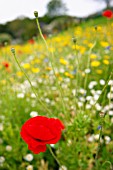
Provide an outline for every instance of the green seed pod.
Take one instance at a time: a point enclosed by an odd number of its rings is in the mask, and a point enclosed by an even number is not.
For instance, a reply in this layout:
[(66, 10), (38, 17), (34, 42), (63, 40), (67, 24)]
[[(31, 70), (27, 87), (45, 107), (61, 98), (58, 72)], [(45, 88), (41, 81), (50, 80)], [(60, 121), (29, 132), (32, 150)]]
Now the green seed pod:
[(14, 55), (15, 53), (15, 49), (13, 48), (11, 48), (11, 51)]
[(38, 12), (36, 11), (34, 11), (34, 15), (37, 19), (38, 17)]

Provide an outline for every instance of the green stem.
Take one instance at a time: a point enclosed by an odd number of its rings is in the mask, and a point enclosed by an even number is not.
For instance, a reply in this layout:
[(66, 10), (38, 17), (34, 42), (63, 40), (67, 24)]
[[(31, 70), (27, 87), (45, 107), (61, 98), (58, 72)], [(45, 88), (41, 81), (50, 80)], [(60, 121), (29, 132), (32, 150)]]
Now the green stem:
[(101, 145), (101, 139), (103, 131), (103, 128), (104, 116), (100, 117), (100, 120), (101, 118), (100, 123), (101, 127), (99, 135), (98, 146), (96, 154), (95, 161), (97, 169), (98, 169), (98, 157)]
[(109, 164), (110, 165), (110, 169), (113, 170), (113, 166), (111, 162), (109, 161), (105, 161), (102, 166), (106, 165), (104, 164)]
[[(55, 72), (52, 60), (51, 61), (51, 57), (49, 58), (50, 60), (51, 66), (54, 73), (54, 75), (57, 81), (56, 80), (57, 85), (56, 83), (58, 89), (59, 89), (61, 99), (63, 107), (63, 110), (65, 114), (66, 112), (66, 108), (64, 103), (62, 90), (59, 84), (58, 83), (58, 79)], [(47, 49), (48, 55), (49, 57), (49, 52), (50, 54), (49, 49), (49, 48), (47, 43), (42, 33), (38, 19), (38, 16), (34, 16), (36, 17), (36, 21), (39, 32), (41, 37), (44, 42)], [(53, 51), (52, 53), (52, 58), (53, 56)]]
[(102, 95), (104, 91), (108, 85), (108, 83), (112, 76), (113, 72), (112, 71), (104, 87), (103, 88), (101, 93), (98, 99), (94, 104), (93, 106), (95, 106), (99, 100), (101, 95)]
[(54, 153), (53, 152), (49, 144), (48, 147), (48, 148), (50, 152), (58, 164), (60, 168), (61, 166), (61, 165), (58, 159)]
[(15, 60), (18, 65), (20, 69), (24, 74), (30, 85), (32, 89), (32, 90), (35, 95), (37, 99), (44, 108), (50, 113), (51, 113), (49, 110), (40, 99), (39, 96), (39, 94), (37, 94), (28, 76), (24, 70), (21, 66), (17, 59), (15, 52), (15, 49), (11, 49), (13, 55)]

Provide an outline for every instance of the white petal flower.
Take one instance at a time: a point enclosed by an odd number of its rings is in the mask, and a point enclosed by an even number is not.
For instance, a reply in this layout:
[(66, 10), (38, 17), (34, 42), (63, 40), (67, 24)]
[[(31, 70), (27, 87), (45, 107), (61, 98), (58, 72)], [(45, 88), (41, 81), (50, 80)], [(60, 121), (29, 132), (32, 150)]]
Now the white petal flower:
[(30, 114), (31, 117), (35, 117), (38, 116), (38, 112), (34, 111), (33, 110)]
[(24, 93), (18, 93), (17, 96), (17, 98), (24, 98), (25, 94), (24, 96)]
[(33, 170), (33, 166), (32, 165), (28, 165), (26, 168), (26, 170)]
[(12, 146), (8, 145), (6, 147), (6, 151), (10, 152), (12, 150)]
[(100, 81), (100, 85), (105, 85), (105, 80), (101, 79)]
[(2, 164), (5, 160), (6, 159), (2, 156), (0, 156), (0, 164)]
[(28, 155), (24, 156), (24, 158), (26, 161), (31, 162), (33, 159), (33, 155), (31, 154), (26, 154)]
[(113, 116), (113, 110), (111, 110), (107, 113), (111, 116)]
[(92, 71), (88, 68), (86, 69), (85, 70), (86, 75), (87, 74), (91, 72)]
[(2, 123), (0, 123), (0, 131), (3, 131), (4, 128)]
[(111, 140), (112, 139), (108, 136), (105, 136), (104, 139), (105, 139), (105, 143), (108, 144)]
[(59, 169), (60, 170), (68, 170), (66, 166), (62, 165)]

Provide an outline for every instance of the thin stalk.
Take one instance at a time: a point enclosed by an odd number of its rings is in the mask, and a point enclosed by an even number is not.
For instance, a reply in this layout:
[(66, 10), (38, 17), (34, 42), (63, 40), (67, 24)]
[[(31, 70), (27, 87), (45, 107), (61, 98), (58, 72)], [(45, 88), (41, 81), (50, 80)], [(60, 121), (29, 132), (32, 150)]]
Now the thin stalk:
[(40, 99), (39, 96), (39, 95), (35, 90), (28, 76), (24, 70), (21, 66), (17, 59), (15, 52), (15, 50), (13, 47), (11, 50), (15, 60), (18, 65), (20, 69), (24, 74), (30, 85), (32, 90), (35, 95), (37, 99), (44, 108), (50, 113), (51, 113), (49, 110)]
[(101, 127), (99, 135), (98, 146), (95, 158), (96, 167), (98, 170), (98, 157), (101, 145), (101, 139), (103, 131), (103, 126), (104, 116), (102, 116), (100, 122)]
[(103, 88), (101, 93), (98, 99), (94, 104), (93, 106), (95, 106), (99, 100), (101, 95), (102, 95), (104, 91), (108, 85), (108, 83), (112, 76), (113, 72), (112, 71), (104, 87)]
[[(56, 80), (57, 85), (56, 83), (58, 89), (59, 89), (60, 94), (63, 107), (64, 114), (65, 112), (66, 114), (66, 109), (63, 98), (62, 90), (59, 84), (58, 83), (58, 79), (55, 72), (52, 60), (51, 59), (52, 58), (49, 58), (50, 60), (51, 66), (53, 70), (54, 74), (55, 77), (57, 81)], [(49, 49), (49, 48), (47, 43), (42, 33), (38, 19), (38, 15), (35, 15), (36, 19), (37, 26), (41, 37), (44, 42), (47, 49), (48, 55), (49, 57), (49, 52), (50, 54)], [(52, 57), (53, 57), (53, 51), (52, 53)], [(36, 14), (36, 12), (33, 13)]]
[(58, 159), (54, 153), (53, 152), (49, 144), (48, 147), (48, 148), (50, 152), (58, 164), (60, 168), (61, 166), (61, 165)]
[[(96, 40), (93, 45), (89, 50), (88, 52), (88, 56), (87, 69), (89, 68), (90, 64), (90, 56), (89, 55), (91, 54), (92, 50), (95, 46), (96, 44)], [(85, 78), (84, 85), (84, 89), (86, 89), (87, 79), (88, 79), (88, 75), (87, 73)]]

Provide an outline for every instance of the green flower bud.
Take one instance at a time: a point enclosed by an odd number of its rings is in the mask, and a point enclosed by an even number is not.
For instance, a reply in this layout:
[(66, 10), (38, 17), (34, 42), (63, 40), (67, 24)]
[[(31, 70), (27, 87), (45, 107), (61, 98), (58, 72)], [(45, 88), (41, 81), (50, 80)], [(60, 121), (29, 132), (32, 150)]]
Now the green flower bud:
[(38, 17), (38, 12), (36, 11), (34, 11), (34, 15), (37, 19)]
[(15, 53), (15, 49), (13, 48), (11, 48), (11, 51), (14, 55)]

